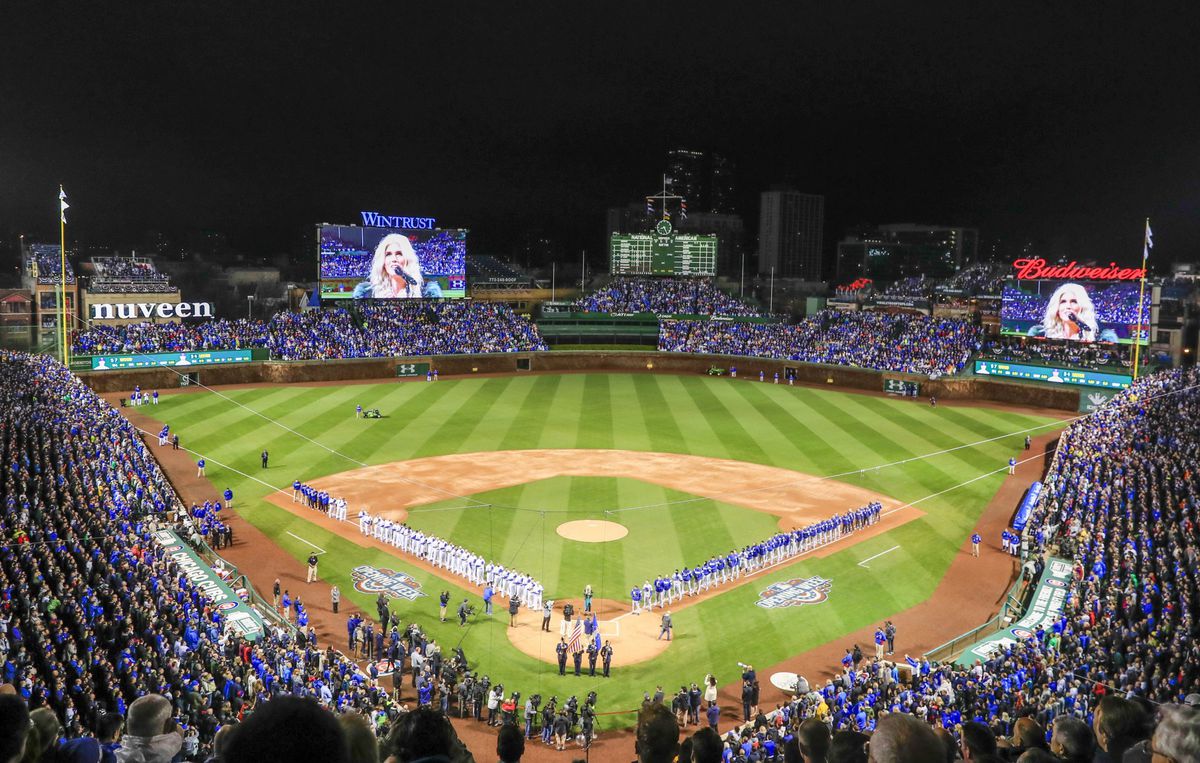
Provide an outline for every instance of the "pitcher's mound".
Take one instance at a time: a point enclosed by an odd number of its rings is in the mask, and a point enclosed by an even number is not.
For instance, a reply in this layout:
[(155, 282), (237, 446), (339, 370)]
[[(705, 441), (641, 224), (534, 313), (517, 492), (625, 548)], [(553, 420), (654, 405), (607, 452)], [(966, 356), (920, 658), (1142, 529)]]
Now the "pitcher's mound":
[(569, 540), (584, 542), (605, 542), (617, 540), (624, 537), (628, 534), (628, 528), (615, 522), (600, 520), (574, 520), (559, 525), (556, 530), (557, 534)]

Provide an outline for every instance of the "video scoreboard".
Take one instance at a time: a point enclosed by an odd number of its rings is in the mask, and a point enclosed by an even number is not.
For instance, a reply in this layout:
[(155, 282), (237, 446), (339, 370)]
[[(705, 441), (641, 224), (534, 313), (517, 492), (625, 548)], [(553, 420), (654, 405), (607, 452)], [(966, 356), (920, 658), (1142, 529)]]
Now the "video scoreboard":
[(610, 245), (610, 272), (615, 275), (710, 276), (715, 275), (717, 262), (717, 236), (675, 233), (669, 221), (664, 220), (657, 223), (654, 233), (634, 234), (612, 234)]

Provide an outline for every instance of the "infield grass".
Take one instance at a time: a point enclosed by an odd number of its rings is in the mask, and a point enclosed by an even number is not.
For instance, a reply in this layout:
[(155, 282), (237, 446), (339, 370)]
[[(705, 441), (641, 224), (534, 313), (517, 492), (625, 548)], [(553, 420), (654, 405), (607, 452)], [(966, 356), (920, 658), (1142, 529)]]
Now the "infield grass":
[[(233, 488), (245, 516), (299, 560), (316, 545), (326, 550), (320, 571), (360, 607), (373, 612), (372, 597), (354, 592), (348, 571), (360, 563), (405, 570), (433, 595), (394, 605), (406, 622), (416, 620), (447, 648), (460, 644), (482, 670), (525, 693), (559, 694), (600, 691), (602, 710), (635, 709), (647, 689), (700, 680), (711, 669), (723, 681), (735, 679), (738, 659), (765, 666), (875, 622), (928, 598), (1004, 477), (1003, 472), (955, 487), (1002, 466), (1022, 449), (1025, 428), (1052, 424), (1052, 419), (994, 409), (926, 405), (918, 401), (700, 376), (584, 374), (523, 376), (324, 387), (294, 386), (169, 395), (148, 412), (170, 424), (185, 445), (208, 458), (208, 478), (218, 490)], [(610, 680), (559, 677), (555, 668), (526, 656), (508, 644), (503, 617), (462, 629), (436, 621), (436, 591), (450, 589), (454, 596), (478, 596), (407, 565), (402, 557), (358, 546), (260, 499), (274, 489), (371, 464), (453, 453), (530, 448), (610, 448), (692, 454), (760, 463), (815, 475), (846, 474), (841, 479), (907, 502), (919, 500), (924, 517), (823, 558), (806, 560), (675, 614), (677, 642), (658, 659), (623, 667), (619, 647)], [(540, 562), (557, 584), (576, 594), (584, 581), (597, 585), (596, 562), (624, 586), (671, 557), (691, 559), (728, 546), (725, 535), (763, 537), (771, 532), (771, 516), (710, 502), (711, 506), (623, 514), (655, 552), (648, 563), (645, 550), (580, 551), (555, 536), (553, 545), (541, 541), (559, 520), (494, 514), (486, 524), (468, 511), (416, 513), (413, 522), (484, 553), (510, 554), (532, 570)], [(500, 504), (536, 509), (555, 506), (595, 512), (656, 501), (670, 491), (630, 479), (558, 478), (507, 489)], [(814, 575), (834, 581), (828, 600), (816, 606), (769, 610), (755, 606), (759, 591), (776, 581)], [(385, 412), (382, 420), (358, 420), (353, 413), (358, 404)], [(897, 545), (901, 547), (861, 568), (857, 562)], [(603, 726), (629, 725), (628, 716), (605, 716)], [(271, 469), (259, 469), (259, 452), (271, 450)]]

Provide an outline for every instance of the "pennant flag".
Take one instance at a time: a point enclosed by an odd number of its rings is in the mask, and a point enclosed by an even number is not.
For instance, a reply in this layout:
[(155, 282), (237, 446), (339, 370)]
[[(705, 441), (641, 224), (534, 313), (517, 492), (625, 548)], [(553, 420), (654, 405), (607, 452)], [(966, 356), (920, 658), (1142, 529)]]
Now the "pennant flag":
[(1147, 218), (1145, 230), (1144, 260), (1148, 259), (1150, 249), (1153, 249), (1153, 234)]
[(646, 211), (648, 215), (653, 215), (654, 211), (654, 206), (652, 197), (646, 197)]
[(60, 218), (62, 223), (66, 224), (65, 216), (65, 212), (69, 207), (66, 195), (61, 185), (60, 186), (60, 192), (59, 196), (60, 202)]
[(680, 214), (681, 220), (687, 220), (687, 204), (686, 200), (681, 200), (680, 205)]

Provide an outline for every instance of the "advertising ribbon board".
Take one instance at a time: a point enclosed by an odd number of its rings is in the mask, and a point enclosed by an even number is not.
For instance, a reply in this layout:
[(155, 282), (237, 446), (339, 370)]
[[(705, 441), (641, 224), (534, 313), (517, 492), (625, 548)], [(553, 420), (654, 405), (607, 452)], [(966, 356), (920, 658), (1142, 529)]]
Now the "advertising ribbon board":
[(180, 568), (183, 573), (212, 603), (224, 620), (227, 628), (231, 628), (238, 637), (256, 641), (265, 634), (264, 620), (248, 603), (241, 600), (227, 583), (200, 557), (198, 553), (171, 530), (161, 530), (153, 533), (153, 539)]
[(1047, 563), (1026, 614), (1017, 622), (972, 645), (956, 660), (956, 664), (969, 667), (977, 660), (987, 660), (992, 656), (1035, 635), (1038, 627), (1048, 630), (1062, 615), (1066, 597), (1072, 583), (1072, 561), (1051, 557)]
[(211, 351), (92, 356), (91, 370), (95, 371), (161, 367), (188, 367), (192, 366), (251, 362), (254, 358), (251, 349), (238, 350)]

